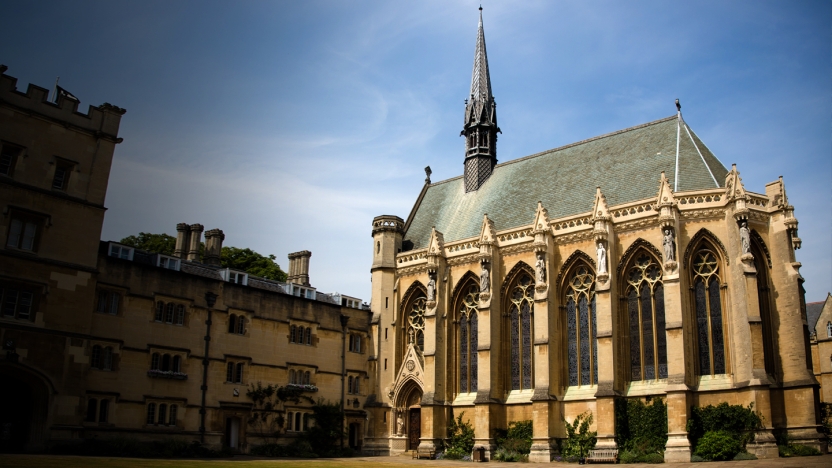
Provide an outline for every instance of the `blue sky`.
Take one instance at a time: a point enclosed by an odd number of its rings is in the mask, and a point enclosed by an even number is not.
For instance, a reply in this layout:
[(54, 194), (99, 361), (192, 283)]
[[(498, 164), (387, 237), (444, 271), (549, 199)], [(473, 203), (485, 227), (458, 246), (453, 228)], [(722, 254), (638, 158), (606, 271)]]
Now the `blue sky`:
[[(458, 136), (470, 83), (479, 2), (467, 1), (377, 2), (166, 2), (146, 1), (6, 2), (0, 20), (0, 58), (23, 91), (30, 82), (50, 89), (59, 74), (61, 85), (80, 98), (83, 107), (109, 102), (126, 108), (110, 181), (103, 239), (117, 239), (141, 231), (174, 233), (177, 222), (199, 223), (224, 230), (227, 244), (275, 254), (285, 269), (287, 253), (304, 249), (313, 251), (310, 274), (314, 287), (370, 299), (371, 218), (384, 213), (406, 217), (424, 181), (423, 167), (431, 165), (434, 181), (461, 175), (464, 141)], [(765, 184), (783, 175), (804, 244), (798, 253), (809, 301), (822, 300), (832, 286), (832, 5), (829, 1), (628, 1), (575, 1), (483, 2), (485, 31), (494, 94), (498, 103), (501, 131), (498, 159), (505, 161), (674, 114), (674, 99), (680, 98), (686, 121), (726, 166), (737, 163), (747, 190), (763, 193)]]

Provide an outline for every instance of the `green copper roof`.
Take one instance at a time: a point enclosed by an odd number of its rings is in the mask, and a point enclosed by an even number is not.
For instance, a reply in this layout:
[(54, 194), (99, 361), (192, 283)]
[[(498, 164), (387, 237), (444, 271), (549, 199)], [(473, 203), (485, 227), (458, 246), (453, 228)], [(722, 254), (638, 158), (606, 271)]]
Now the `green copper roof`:
[(458, 177), (430, 185), (410, 221), (405, 238), (413, 243), (413, 249), (426, 247), (433, 225), (444, 235), (445, 243), (479, 235), (483, 213), (493, 220), (497, 231), (529, 224), (533, 221), (538, 200), (548, 211), (550, 220), (590, 211), (593, 205), (596, 187), (600, 186), (610, 206), (655, 197), (658, 193), (660, 174), (663, 170), (675, 192), (721, 187), (728, 171), (691, 130), (689, 136), (684, 121), (679, 136), (679, 181), (676, 185), (676, 154), (678, 119), (675, 115), (670, 117), (497, 165), (492, 175), (477, 191), (465, 193), (462, 177)]

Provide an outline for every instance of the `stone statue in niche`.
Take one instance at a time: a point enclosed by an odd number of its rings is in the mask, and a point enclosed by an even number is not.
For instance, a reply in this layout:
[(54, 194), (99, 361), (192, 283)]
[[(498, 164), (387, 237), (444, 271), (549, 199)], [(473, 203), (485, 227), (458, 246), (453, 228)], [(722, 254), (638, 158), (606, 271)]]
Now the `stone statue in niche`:
[(427, 286), (427, 302), (435, 301), (435, 290), (436, 288), (435, 273), (429, 273), (429, 280)]
[(740, 237), (742, 248), (742, 254), (744, 255), (750, 253), (750, 232), (747, 226), (747, 221), (742, 221), (740, 228)]
[(482, 268), (480, 276), (480, 293), (488, 293), (490, 290), (490, 281), (488, 267), (486, 262), (482, 262)]
[(404, 420), (402, 416), (401, 412), (398, 412), (396, 421), (397, 429), (397, 434), (399, 435), (403, 434), (404, 430)]
[(666, 228), (665, 233), (663, 240), (663, 246), (666, 263), (667, 262), (675, 261), (675, 241), (673, 237), (672, 231)]
[(598, 241), (597, 246), (597, 252), (598, 270), (598, 274), (607, 274), (606, 256), (606, 250), (603, 242)]
[(535, 265), (536, 281), (537, 285), (543, 285), (546, 281), (546, 269), (545, 265), (544, 256), (541, 252), (537, 256), (537, 260)]

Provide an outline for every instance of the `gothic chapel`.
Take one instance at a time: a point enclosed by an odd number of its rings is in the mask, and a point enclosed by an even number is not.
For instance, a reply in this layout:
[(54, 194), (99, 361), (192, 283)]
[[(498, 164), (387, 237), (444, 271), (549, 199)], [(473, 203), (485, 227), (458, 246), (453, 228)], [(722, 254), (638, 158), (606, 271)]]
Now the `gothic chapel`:
[(675, 115), (497, 165), (497, 112), (490, 81), (481, 10), (470, 92), (466, 105), (462, 134), (465, 138), (464, 175), (434, 183), (428, 178), (407, 220), (387, 214), (373, 219), (372, 334), (376, 348), (370, 368), (376, 399), (367, 404), (369, 424), (364, 448), (388, 454), (440, 446), (450, 419), (462, 413), (475, 427), (475, 447), (484, 447), (487, 460), (495, 448), (494, 431), (514, 421), (533, 420), (532, 462), (549, 462), (557, 453), (557, 440), (565, 437), (564, 423), (587, 411), (593, 414), (599, 447), (615, 447), (614, 401), (619, 398), (662, 397), (668, 404), (667, 461), (689, 461), (690, 447), (685, 427), (692, 407), (721, 403), (754, 405), (766, 426), (747, 449), (759, 457), (778, 457), (773, 430), (785, 431), (793, 441), (826, 450), (817, 426), (818, 383), (813, 376), (800, 265), (794, 256), (801, 243), (782, 177), (768, 184), (760, 194), (745, 189), (737, 167), (725, 167), (684, 121), (679, 103)]

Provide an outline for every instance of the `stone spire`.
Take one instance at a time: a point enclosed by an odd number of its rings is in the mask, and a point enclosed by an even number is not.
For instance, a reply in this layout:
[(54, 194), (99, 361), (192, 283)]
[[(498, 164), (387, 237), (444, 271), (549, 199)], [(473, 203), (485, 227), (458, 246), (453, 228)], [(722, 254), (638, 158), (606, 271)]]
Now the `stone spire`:
[(497, 125), (496, 104), (492, 94), (482, 19), (482, 9), (480, 6), (480, 15), (471, 84), (471, 93), (466, 103), (464, 127), (460, 135), (466, 136), (466, 152), (464, 165), (465, 192), (476, 191), (489, 178), (496, 163), (496, 151), (497, 133), (501, 131)]

